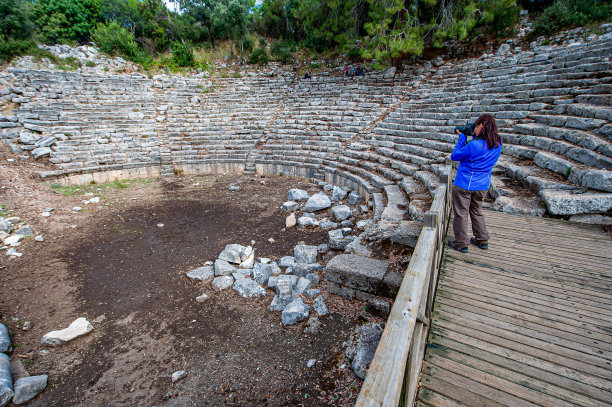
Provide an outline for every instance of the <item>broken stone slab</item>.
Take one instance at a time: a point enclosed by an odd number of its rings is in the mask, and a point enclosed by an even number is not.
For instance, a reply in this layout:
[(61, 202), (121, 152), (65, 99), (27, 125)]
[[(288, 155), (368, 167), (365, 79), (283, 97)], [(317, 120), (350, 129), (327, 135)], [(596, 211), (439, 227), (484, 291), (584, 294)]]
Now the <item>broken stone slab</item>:
[(328, 308), (327, 307), (322, 296), (320, 296), (315, 299), (313, 307), (319, 316), (324, 316), (329, 314)]
[(217, 259), (214, 264), (214, 272), (215, 276), (226, 276), (231, 274), (236, 271), (236, 267), (235, 267), (228, 262), (228, 261), (220, 259)]
[(304, 277), (314, 271), (322, 269), (322, 266), (318, 263), (295, 263), (291, 268), (291, 272), (287, 271), (287, 274), (292, 274), (300, 277)]
[(357, 327), (349, 340), (346, 352), (347, 357), (351, 363), (351, 367), (355, 373), (359, 378), (364, 379), (368, 368), (373, 358), (383, 331), (380, 325), (376, 323), (371, 323)]
[(317, 250), (317, 246), (309, 245), (296, 245), (294, 248), (294, 255), (295, 263), (306, 263), (304, 264), (316, 263), (318, 251)]
[(351, 242), (346, 246), (345, 251), (347, 253), (352, 253), (368, 257), (372, 256), (372, 250), (365, 244), (363, 244), (366, 235), (364, 231), (363, 233), (358, 236)]
[[(275, 311), (282, 311), (287, 308), (287, 306), (295, 300), (294, 292), (293, 288), (295, 284), (291, 280), (287, 278), (279, 278), (276, 283), (276, 294), (270, 306), (270, 310)], [(286, 277), (285, 275), (280, 277)]]
[(272, 274), (272, 267), (270, 263), (265, 264), (263, 263), (256, 263), (253, 268), (253, 277), (257, 283), (262, 284), (267, 284), (268, 280)]
[(4, 244), (8, 246), (17, 245), (15, 244), (19, 243), (23, 236), (14, 234), (4, 239)]
[(0, 323), (0, 352), (3, 353), (7, 353), (12, 350), (10, 335), (9, 335), (7, 327), (4, 324)]
[(293, 213), (286, 217), (285, 223), (285, 227), (288, 228), (294, 227), (297, 223), (296, 215)]
[(294, 289), (295, 295), (301, 295), (306, 290), (311, 288), (312, 286), (312, 281), (304, 277), (300, 277)]
[(291, 266), (295, 263), (295, 258), (292, 256), (285, 256), (281, 258), (278, 263), (280, 267), (285, 268)]
[(336, 220), (341, 221), (343, 221), (347, 219), (352, 216), (352, 212), (349, 206), (347, 205), (338, 205), (332, 208), (332, 212)]
[(11, 372), (9, 356), (3, 353), (0, 353), (0, 406), (4, 406), (10, 402), (14, 395), (13, 388), (12, 376)]
[(415, 247), (419, 237), (422, 229), (422, 225), (420, 222), (412, 221), (400, 221), (398, 225), (394, 230), (391, 236), (391, 240), (392, 242), (400, 244), (413, 248)]
[(326, 268), (327, 272), (327, 280), (345, 286), (370, 293), (376, 293), (382, 284), (386, 273), (389, 267), (389, 263), (379, 260), (354, 254), (341, 254), (331, 259), (327, 264)]
[(6, 220), (2, 219), (0, 219), (0, 230), (1, 232), (10, 233), (12, 230), (11, 224)]
[(338, 225), (336, 222), (331, 221), (327, 219), (323, 219), (325, 220), (320, 221), (319, 225), (321, 229), (323, 231), (335, 229), (339, 226)]
[(322, 292), (318, 289), (311, 288), (306, 290), (305, 289), (304, 294), (309, 298), (314, 298), (320, 294)]
[(59, 346), (76, 338), (90, 333), (94, 328), (85, 317), (79, 317), (66, 328), (62, 330), (52, 331), (44, 335), (41, 342), (43, 345), (54, 346)]
[(292, 275), (286, 274), (285, 275), (275, 276), (271, 276), (268, 280), (268, 287), (273, 288), (275, 288), (279, 279), (282, 281), (288, 281), (290, 282), (292, 287), (294, 287), (297, 283), (299, 279), (300, 278), (296, 275)]
[(363, 200), (363, 199), (360, 194), (355, 191), (352, 191), (348, 196), (348, 203), (351, 205), (356, 205), (360, 204)]
[(347, 191), (339, 187), (335, 186), (334, 186), (332, 190), (332, 194), (331, 199), (333, 201), (342, 201), (347, 195)]
[(52, 151), (49, 147), (40, 147), (31, 151), (31, 152), (35, 159), (38, 159), (42, 157), (50, 155)]
[(249, 298), (264, 296), (266, 295), (266, 290), (255, 281), (249, 278), (244, 278), (240, 278), (235, 281), (232, 288), (239, 293), (242, 297)]
[(312, 281), (313, 284), (317, 284), (320, 282), (320, 278), (319, 274), (315, 273), (309, 273), (304, 277)]
[(322, 210), (331, 207), (332, 203), (329, 197), (323, 193), (317, 193), (309, 198), (305, 205), (303, 209), (306, 212), (314, 212)]
[(578, 193), (574, 194), (569, 191), (557, 190), (544, 190), (540, 192), (540, 196), (546, 205), (549, 213), (556, 215), (573, 215), (587, 213), (604, 213), (608, 211), (612, 208), (612, 193)]
[(299, 203), (294, 201), (287, 201), (282, 204), (281, 209), (286, 212), (291, 213), (296, 211), (299, 210)]
[(234, 282), (234, 280), (233, 276), (229, 275), (223, 275), (225, 276), (220, 276), (213, 279), (212, 284), (212, 288), (217, 291), (225, 290), (226, 289), (232, 286)]
[(290, 189), (287, 194), (287, 199), (290, 201), (295, 201), (300, 202), (307, 201), (310, 197), (310, 195), (305, 190), (299, 189), (295, 188), (297, 189)]
[(319, 321), (317, 317), (313, 316), (308, 319), (308, 320), (306, 324), (306, 328), (304, 329), (304, 333), (307, 334), (317, 334), (321, 326), (321, 322)]
[(48, 375), (38, 375), (34, 376), (24, 377), (17, 380), (14, 387), (14, 394), (12, 402), (17, 405), (25, 403), (32, 399), (42, 392), (47, 387), (48, 381)]
[(297, 298), (289, 304), (287, 306), (282, 312), (281, 316), (281, 320), (283, 325), (293, 325), (297, 323), (305, 320), (309, 318), (310, 312), (310, 307), (303, 303), (303, 301), (301, 298)]
[(193, 280), (205, 281), (214, 278), (214, 267), (210, 265), (204, 265), (206, 266), (199, 267), (186, 273), (187, 277)]
[(315, 218), (313, 218), (309, 216), (300, 216), (302, 217), (298, 218), (297, 222), (299, 226), (304, 228), (307, 227), (315, 227), (319, 226), (319, 221)]
[(612, 217), (599, 214), (583, 214), (579, 215), (572, 215), (569, 219), (569, 221), (574, 222), (589, 224), (604, 225), (612, 225)]
[(242, 265), (242, 263), (247, 262), (252, 256), (254, 260), (254, 251), (252, 246), (245, 246), (237, 244), (228, 244), (220, 254), (218, 257), (219, 259), (224, 260), (230, 263)]
[(529, 198), (527, 197), (520, 197), (500, 196), (495, 201), (493, 207), (495, 209), (502, 212), (512, 214), (521, 214), (540, 217), (544, 215), (546, 211), (540, 200), (536, 197)]
[(328, 232), (328, 236), (329, 240), (328, 244), (329, 248), (337, 250), (344, 250), (349, 243), (353, 241), (355, 237), (351, 235), (345, 235), (343, 229), (337, 229)]
[(24, 237), (29, 236), (33, 236), (34, 235), (30, 225), (25, 225), (19, 229), (16, 232), (15, 230), (15, 235), (23, 236)]

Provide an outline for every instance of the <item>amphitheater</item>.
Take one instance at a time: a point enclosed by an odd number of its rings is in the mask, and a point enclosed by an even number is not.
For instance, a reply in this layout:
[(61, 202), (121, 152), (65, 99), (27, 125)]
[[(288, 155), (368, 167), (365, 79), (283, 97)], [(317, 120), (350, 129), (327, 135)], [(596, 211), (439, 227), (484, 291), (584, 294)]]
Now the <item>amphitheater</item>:
[[(46, 155), (56, 170), (39, 173), (40, 179), (71, 186), (130, 178), (212, 174), (285, 175), (317, 180), (358, 191), (374, 207), (374, 220), (425, 222), (442, 178), (449, 176), (448, 158), (456, 140), (453, 128), (488, 112), (495, 116), (504, 143), (502, 156), (494, 171), (490, 190), (493, 208), (502, 213), (552, 217), (602, 224), (610, 221), (612, 196), (612, 37), (608, 33), (590, 42), (561, 47), (537, 47), (532, 50), (515, 49), (478, 58), (408, 67), (402, 71), (368, 72), (365, 77), (346, 78), (337, 72), (318, 74), (309, 79), (281, 70), (272, 75), (254, 73), (238, 78), (157, 75), (151, 78), (140, 74), (96, 74), (12, 68), (0, 74), (5, 100), (10, 99), (15, 107), (12, 117), (0, 117), (1, 139), (18, 155), (30, 150), (37, 157)], [(603, 264), (595, 267), (593, 283), (578, 281), (603, 298), (592, 302), (590, 310), (605, 310), (596, 329), (603, 340), (602, 351), (586, 351), (590, 358), (601, 357), (605, 362), (593, 361), (599, 370), (587, 385), (597, 389), (593, 396), (561, 398), (571, 405), (604, 405), (611, 400), (610, 339), (610, 281), (609, 236), (603, 234), (589, 241), (595, 246), (601, 242)], [(421, 405), (445, 405), (453, 397), (439, 390), (427, 400), (428, 388), (420, 390)], [(521, 395), (519, 404), (513, 399), (505, 405), (529, 405)], [(581, 264), (591, 262), (591, 257), (578, 253)], [(547, 398), (541, 405), (559, 405)], [(501, 227), (507, 220), (493, 220)], [(577, 244), (577, 250), (588, 248)]]

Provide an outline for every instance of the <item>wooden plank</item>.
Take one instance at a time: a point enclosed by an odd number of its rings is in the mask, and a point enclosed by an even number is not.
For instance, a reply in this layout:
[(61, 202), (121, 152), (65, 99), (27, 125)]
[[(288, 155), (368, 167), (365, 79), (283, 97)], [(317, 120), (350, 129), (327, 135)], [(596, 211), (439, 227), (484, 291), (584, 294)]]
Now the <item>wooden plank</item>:
[(552, 327), (566, 330), (574, 334), (583, 336), (590, 339), (605, 343), (612, 343), (612, 336), (610, 336), (608, 330), (601, 327), (597, 327), (589, 324), (583, 321), (578, 321), (562, 316), (555, 316), (541, 310), (526, 310), (522, 307), (500, 301), (495, 301), (489, 300), (485, 301), (476, 294), (462, 291), (451, 288), (440, 289), (440, 296), (477, 307), (481, 307), (490, 311), (511, 316), (517, 315), (527, 321)]
[(470, 273), (478, 273), (482, 278), (494, 279), (502, 281), (512, 281), (529, 288), (533, 287), (548, 292), (575, 298), (581, 302), (587, 300), (594, 304), (599, 304), (606, 307), (612, 307), (612, 295), (608, 292), (600, 292), (593, 290), (583, 288), (583, 284), (569, 285), (567, 281), (555, 281), (542, 274), (512, 271), (500, 271), (495, 268), (490, 268), (468, 264), (463, 264), (456, 262), (446, 267), (442, 266), (441, 274), (446, 275)]
[(439, 393), (433, 391), (425, 387), (421, 387), (419, 393), (418, 399), (417, 406), (425, 406), (448, 407), (465, 407), (466, 405), (443, 395)]
[(593, 353), (597, 353), (597, 349), (607, 353), (612, 353), (612, 343), (601, 342), (591, 338), (585, 337), (571, 330), (563, 329), (567, 326), (552, 323), (554, 327), (549, 326), (548, 324), (540, 323), (540, 320), (536, 323), (530, 321), (523, 317), (521, 312), (512, 313), (510, 317), (506, 313), (489, 311), (486, 307), (476, 307), (470, 304), (449, 299), (439, 295), (436, 302), (436, 308), (435, 312), (443, 311), (452, 312), (456, 310), (461, 310), (472, 314), (485, 316), (500, 321), (511, 323), (519, 323), (523, 326), (536, 332), (540, 332), (557, 336), (573, 343), (583, 345), (591, 349)]
[(612, 393), (603, 390), (589, 385), (576, 380), (570, 379), (550, 371), (531, 366), (511, 358), (497, 355), (487, 351), (444, 337), (436, 336), (434, 343), (427, 347), (427, 355), (431, 352), (440, 353), (449, 357), (456, 355), (465, 355), (494, 365), (512, 372), (525, 376), (525, 381), (530, 383), (534, 380), (543, 382), (542, 387), (547, 383), (552, 386), (547, 388), (550, 393), (582, 406), (593, 406), (608, 405), (612, 403)]
[(458, 282), (460, 281), (450, 281), (450, 278), (439, 282), (439, 288), (443, 287), (462, 291), (470, 293), (476, 293), (488, 302), (495, 301), (500, 305), (499, 300), (503, 301), (504, 303), (513, 305), (512, 309), (518, 308), (526, 311), (543, 310), (551, 316), (563, 316), (567, 315), (567, 319), (590, 324), (593, 324), (598, 327), (604, 327), (609, 326), (608, 322), (603, 320), (597, 319), (593, 316), (585, 313), (564, 311), (556, 308), (554, 302), (547, 303), (543, 301), (537, 301), (527, 297), (505, 295), (502, 291), (489, 290), (485, 290), (473, 285), (468, 281)]
[[(468, 312), (461, 309), (454, 309), (447, 307), (441, 307), (435, 311), (434, 317), (441, 317), (454, 322), (460, 322), (464, 321), (467, 326), (477, 327), (475, 326), (485, 327), (489, 326), (507, 332), (507, 337), (514, 338), (518, 342), (526, 343), (528, 338), (540, 341), (564, 348), (577, 353), (578, 356), (583, 355), (582, 361), (595, 365), (604, 367), (611, 366), (612, 354), (597, 348), (592, 348), (588, 346), (568, 340), (562, 338), (553, 334), (544, 333), (517, 325), (518, 320), (512, 322), (500, 321), (494, 318)], [(473, 325), (469, 322), (472, 321), (478, 325)], [(568, 353), (567, 357), (575, 357)], [(521, 342), (521, 338), (527, 339)]]
[(502, 297), (515, 298), (525, 298), (527, 302), (541, 306), (554, 308), (557, 312), (569, 312), (576, 316), (581, 316), (599, 325), (603, 326), (612, 322), (612, 313), (604, 308), (596, 307), (565, 300), (551, 295), (547, 295), (538, 293), (533, 290), (526, 290), (507, 285), (504, 283), (500, 284), (488, 281), (475, 275), (473, 278), (467, 273), (462, 275), (446, 275), (444, 280), (446, 284), (451, 285), (458, 284), (471, 287), (475, 290), (483, 290), (493, 295), (494, 294)]
[[(465, 322), (456, 318), (452, 322), (441, 316), (435, 320), (437, 327), (443, 328), (468, 335), (474, 336), (491, 344), (496, 344), (509, 349), (513, 349), (521, 353), (549, 361), (555, 364), (590, 375), (604, 382), (609, 386), (612, 385), (612, 370), (604, 367), (594, 365), (585, 361), (572, 358), (576, 352), (560, 349), (560, 347), (529, 338), (517, 336), (510, 338), (501, 330), (495, 328), (487, 327), (477, 323), (471, 322), (469, 327), (461, 324)], [(588, 356), (582, 355), (584, 360)]]
[(462, 363), (442, 355), (432, 354), (428, 359), (429, 363), (442, 369), (450, 371), (469, 378), (480, 383), (533, 403), (538, 406), (561, 407), (573, 407), (572, 403), (566, 401), (550, 395), (544, 392), (540, 392), (532, 389), (533, 382), (519, 384), (507, 379), (508, 375), (512, 379), (516, 379), (517, 375), (513, 375), (508, 371), (504, 369), (494, 372), (502, 375), (493, 374), (489, 369), (483, 369), (482, 364), (476, 367)]
[(553, 373), (573, 381), (597, 388), (606, 392), (612, 392), (612, 387), (608, 381), (571, 368), (568, 368), (553, 361), (537, 357), (512, 348), (505, 347), (495, 342), (493, 343), (480, 337), (476, 337), (454, 329), (440, 326), (436, 322), (431, 329), (431, 339), (434, 343), (440, 341), (439, 337), (445, 338), (451, 341), (459, 342), (470, 347), (476, 348), (495, 355), (511, 359), (524, 364)]
[[(429, 370), (424, 368), (421, 385), (423, 389), (429, 389), (430, 392), (455, 401), (460, 405), (474, 407), (504, 407), (504, 405), (473, 392), (471, 392), (469, 388), (465, 388), (458, 386), (453, 382), (446, 381), (437, 376), (426, 374), (425, 370)], [(434, 399), (430, 397), (426, 401), (431, 401)]]
[[(475, 370), (469, 372), (476, 376), (476, 380), (471, 376), (456, 373), (449, 369), (441, 368), (432, 364), (428, 364), (423, 367), (423, 374), (430, 376), (437, 377), (447, 382), (456, 384), (459, 388), (468, 389), (472, 392), (480, 395), (486, 399), (493, 400), (502, 405), (514, 407), (535, 407), (537, 404), (508, 393), (486, 384), (487, 379), (493, 381), (493, 377), (482, 378)], [(466, 404), (471, 405), (470, 400), (460, 400)], [(440, 392), (440, 389), (435, 390)]]

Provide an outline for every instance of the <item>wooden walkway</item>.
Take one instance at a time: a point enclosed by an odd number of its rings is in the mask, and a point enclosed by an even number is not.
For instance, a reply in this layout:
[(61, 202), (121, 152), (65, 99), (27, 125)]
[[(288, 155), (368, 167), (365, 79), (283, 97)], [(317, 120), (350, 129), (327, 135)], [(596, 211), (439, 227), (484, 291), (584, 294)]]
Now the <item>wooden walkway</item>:
[(467, 255), (447, 249), (441, 269), (417, 402), (417, 406), (552, 406), (612, 406), (612, 238), (599, 228), (560, 221), (512, 215), (486, 211), (487, 226), (491, 235), (490, 250), (482, 250), (471, 244)]

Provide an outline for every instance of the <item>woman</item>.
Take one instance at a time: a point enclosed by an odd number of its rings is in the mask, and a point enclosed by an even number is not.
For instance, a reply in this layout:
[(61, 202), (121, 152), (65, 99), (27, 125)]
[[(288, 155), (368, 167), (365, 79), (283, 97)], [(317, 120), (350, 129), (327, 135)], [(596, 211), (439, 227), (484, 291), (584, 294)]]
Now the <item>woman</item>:
[[(488, 249), (489, 235), (486, 228), (482, 205), (490, 184), (492, 170), (500, 157), (502, 144), (494, 118), (489, 114), (483, 114), (476, 121), (474, 125), (474, 138), (468, 142), (466, 135), (456, 130), (459, 135), (459, 139), (452, 152), (451, 159), (460, 162), (453, 185), (452, 194), (452, 199), (454, 215), (453, 225), (454, 233), (454, 241), (449, 240), (448, 246), (463, 253), (467, 253), (469, 242), (482, 249)], [(468, 213), (472, 222), (472, 230), (474, 237), (468, 240)]]

